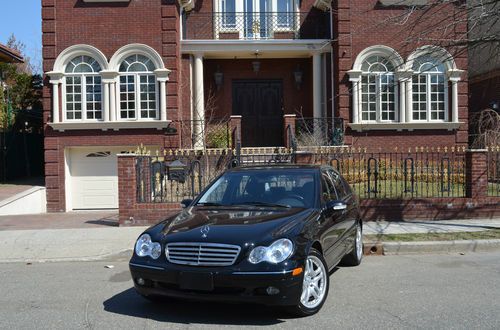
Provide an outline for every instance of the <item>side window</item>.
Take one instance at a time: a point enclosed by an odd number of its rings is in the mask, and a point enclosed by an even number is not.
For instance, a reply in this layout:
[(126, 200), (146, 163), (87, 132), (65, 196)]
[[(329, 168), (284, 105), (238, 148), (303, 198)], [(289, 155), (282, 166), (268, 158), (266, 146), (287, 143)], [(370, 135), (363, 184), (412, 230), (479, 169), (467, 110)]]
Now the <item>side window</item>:
[(332, 179), (334, 186), (335, 189), (337, 193), (338, 199), (343, 199), (347, 194), (346, 190), (341, 178), (340, 177), (337, 173), (332, 170), (329, 170), (328, 173), (329, 175)]
[(329, 176), (326, 172), (322, 172), (322, 197), (324, 201), (336, 200), (337, 198), (333, 184), (330, 177)]

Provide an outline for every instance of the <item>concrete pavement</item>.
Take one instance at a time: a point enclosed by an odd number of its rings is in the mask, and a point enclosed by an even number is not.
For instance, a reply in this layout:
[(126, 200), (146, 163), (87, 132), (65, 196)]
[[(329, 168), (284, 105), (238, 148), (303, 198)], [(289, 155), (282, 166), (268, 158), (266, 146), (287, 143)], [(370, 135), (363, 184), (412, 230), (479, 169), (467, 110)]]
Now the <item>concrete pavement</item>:
[[(147, 227), (117, 227), (117, 214), (113, 211), (103, 211), (99, 212), (76, 212), (5, 217), (0, 217), (0, 262), (33, 262), (98, 260), (125, 253), (130, 253), (138, 236)], [(488, 230), (500, 227), (500, 219), (484, 219), (480, 220), (467, 220), (420, 222), (413, 221), (397, 222), (365, 222), (364, 227), (364, 234), (376, 235), (410, 233), (426, 233)], [(496, 249), (500, 249), (500, 240), (479, 240), (473, 241), (425, 242), (365, 242), (366, 253), (375, 252), (389, 254), (401, 254), (435, 252), (471, 252)], [(373, 251), (373, 246), (380, 251)]]

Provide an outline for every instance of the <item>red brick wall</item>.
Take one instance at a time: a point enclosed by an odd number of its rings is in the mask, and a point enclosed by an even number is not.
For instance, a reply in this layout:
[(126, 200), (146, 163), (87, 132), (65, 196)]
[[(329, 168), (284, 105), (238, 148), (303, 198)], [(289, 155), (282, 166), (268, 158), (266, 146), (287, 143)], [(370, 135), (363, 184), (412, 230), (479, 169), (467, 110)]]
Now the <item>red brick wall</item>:
[[(87, 44), (98, 48), (109, 60), (118, 49), (128, 44), (135, 43), (145, 44), (156, 50), (162, 57), (165, 67), (172, 70), (167, 85), (167, 119), (176, 119), (183, 100), (178, 99), (179, 79), (182, 73), (180, 62), (178, 3), (174, 0), (150, 0), (132, 1), (125, 3), (86, 3), (81, 0), (68, 0), (62, 1), (42, 0), (43, 64), (45, 72), (52, 70), (56, 58), (67, 47), (77, 44)], [(48, 77), (45, 76), (43, 94), (44, 117), (47, 195), (48, 211), (65, 211), (65, 201), (64, 148), (74, 146), (136, 146), (140, 144), (160, 146), (173, 146), (177, 144), (175, 137), (165, 137), (164, 132), (153, 129), (147, 130), (131, 129), (116, 131), (85, 130), (56, 132), (46, 125), (51, 112), (52, 92)]]
[[(355, 59), (360, 52), (370, 46), (377, 45), (389, 46), (397, 51), (405, 61), (409, 55), (419, 47), (424, 45), (435, 44), (431, 39), (435, 38), (442, 40), (462, 36), (467, 30), (465, 12), (454, 4), (445, 4), (429, 10), (417, 10), (405, 21), (403, 17), (408, 8), (400, 7), (384, 8), (375, 0), (341, 0), (333, 2), (334, 12), (335, 39), (333, 43), (334, 51), (338, 58), (335, 71), (337, 85), (335, 98), (336, 112), (347, 122), (352, 122), (352, 101), (350, 89), (352, 85), (346, 72), (352, 69)], [(390, 150), (396, 145), (422, 145), (426, 146), (463, 144), (467, 144), (468, 102), (468, 90), (467, 71), (458, 85), (459, 91), (459, 120), (464, 123), (459, 130), (452, 132), (430, 130), (426, 131), (398, 132), (392, 131), (382, 132), (370, 131), (362, 133), (356, 133), (348, 129), (346, 133), (346, 143), (383, 149), (388, 145)], [(445, 48), (453, 55), (458, 69), (467, 70), (467, 53), (466, 49), (455, 47), (447, 47), (441, 44)], [(453, 21), (464, 21), (455, 25)], [(391, 18), (400, 17), (398, 22)]]

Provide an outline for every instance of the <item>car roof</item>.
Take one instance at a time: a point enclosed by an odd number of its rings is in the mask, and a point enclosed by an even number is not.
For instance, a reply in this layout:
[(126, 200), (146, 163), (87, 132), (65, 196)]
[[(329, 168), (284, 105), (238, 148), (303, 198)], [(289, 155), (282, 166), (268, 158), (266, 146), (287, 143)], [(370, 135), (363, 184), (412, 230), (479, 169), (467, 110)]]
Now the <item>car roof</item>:
[(229, 171), (234, 172), (249, 170), (290, 170), (305, 169), (314, 170), (318, 170), (325, 167), (329, 167), (329, 166), (310, 164), (264, 164), (257, 165), (253, 164), (251, 165), (244, 165), (236, 167), (229, 169)]

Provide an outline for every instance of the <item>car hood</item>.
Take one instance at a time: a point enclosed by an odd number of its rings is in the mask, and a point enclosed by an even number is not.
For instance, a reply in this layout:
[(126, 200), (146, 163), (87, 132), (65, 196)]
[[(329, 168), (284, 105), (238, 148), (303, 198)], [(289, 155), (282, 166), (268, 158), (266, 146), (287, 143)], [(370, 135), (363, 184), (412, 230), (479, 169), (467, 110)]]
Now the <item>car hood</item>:
[(299, 226), (303, 225), (305, 219), (310, 217), (315, 211), (310, 209), (297, 208), (283, 209), (268, 209), (264, 208), (242, 209), (228, 209), (193, 207), (184, 210), (177, 215), (158, 224), (155, 229), (164, 241), (168, 242), (205, 242), (235, 244), (239, 245), (246, 244), (264, 243), (282, 237), (286, 237)]

